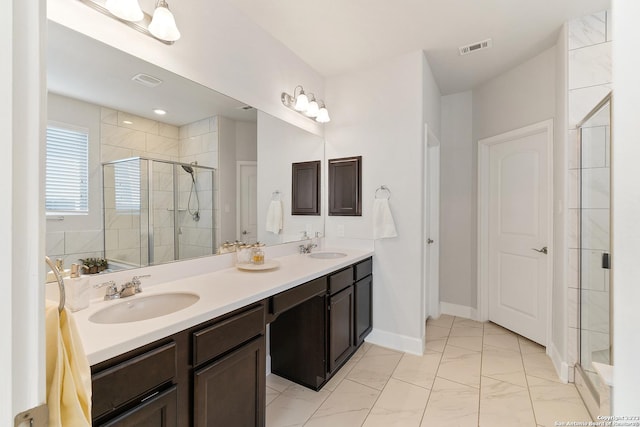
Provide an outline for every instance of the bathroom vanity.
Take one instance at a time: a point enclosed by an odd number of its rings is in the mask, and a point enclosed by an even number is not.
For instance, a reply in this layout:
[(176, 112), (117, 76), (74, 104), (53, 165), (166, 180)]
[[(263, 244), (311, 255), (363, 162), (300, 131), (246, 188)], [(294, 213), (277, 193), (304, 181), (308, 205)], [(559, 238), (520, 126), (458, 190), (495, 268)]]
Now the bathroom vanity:
[[(235, 269), (229, 269), (186, 280), (185, 289), (199, 294), (202, 300), (183, 311), (191, 325), (96, 363), (91, 360), (97, 353), (102, 360), (110, 352), (107, 347), (89, 357), (92, 367), (93, 404), (92, 417), (94, 426), (205, 426), (210, 425), (233, 426), (263, 426), (265, 422), (266, 325), (271, 324), (271, 348), (272, 372), (316, 390), (322, 387), (352, 355), (371, 329), (372, 253), (351, 251), (343, 260), (314, 260), (305, 255), (295, 255), (279, 258), (282, 267), (271, 272), (240, 272)], [(145, 329), (153, 320), (125, 324), (103, 325), (87, 324), (91, 312), (79, 315), (78, 323), (83, 342), (87, 332), (101, 328), (125, 331), (120, 327)], [(227, 306), (239, 306), (230, 310), (218, 307), (212, 299), (224, 286), (222, 282), (232, 276), (237, 278), (236, 282), (226, 281), (235, 297), (245, 293), (244, 297)], [(175, 329), (175, 324), (162, 326), (158, 317), (156, 324), (160, 331), (136, 337), (123, 337), (129, 348), (153, 335)], [(179, 312), (164, 317), (178, 318)]]

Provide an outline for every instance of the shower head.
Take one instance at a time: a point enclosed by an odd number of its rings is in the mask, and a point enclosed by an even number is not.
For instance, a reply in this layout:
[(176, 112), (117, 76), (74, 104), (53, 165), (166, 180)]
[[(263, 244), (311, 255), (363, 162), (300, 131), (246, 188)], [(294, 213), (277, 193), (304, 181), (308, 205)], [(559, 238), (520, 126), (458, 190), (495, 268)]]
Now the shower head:
[(181, 165), (184, 170), (188, 173), (192, 175), (194, 171), (192, 167), (187, 165)]

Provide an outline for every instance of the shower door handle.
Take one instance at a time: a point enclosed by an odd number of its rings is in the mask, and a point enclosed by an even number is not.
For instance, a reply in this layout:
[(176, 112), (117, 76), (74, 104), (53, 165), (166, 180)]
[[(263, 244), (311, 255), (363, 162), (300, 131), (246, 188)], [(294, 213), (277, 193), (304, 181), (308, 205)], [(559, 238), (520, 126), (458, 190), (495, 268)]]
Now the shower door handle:
[(549, 247), (545, 246), (544, 247), (540, 249), (533, 248), (531, 249), (539, 253), (548, 254), (548, 248)]
[(605, 269), (610, 269), (610, 254), (608, 253), (603, 253), (602, 256), (602, 268)]

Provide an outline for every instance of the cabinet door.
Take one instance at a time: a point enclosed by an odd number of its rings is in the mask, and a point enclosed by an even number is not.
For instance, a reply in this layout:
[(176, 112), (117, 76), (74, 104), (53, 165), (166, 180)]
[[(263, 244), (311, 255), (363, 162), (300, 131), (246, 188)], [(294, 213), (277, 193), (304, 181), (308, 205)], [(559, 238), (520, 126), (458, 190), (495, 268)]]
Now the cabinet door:
[(329, 373), (334, 372), (351, 355), (355, 348), (354, 343), (354, 296), (353, 285), (330, 297), (329, 314)]
[(355, 332), (356, 346), (361, 344), (366, 336), (372, 330), (372, 276), (370, 275), (356, 282), (354, 286), (355, 294)]
[(169, 389), (144, 401), (139, 405), (116, 418), (98, 426), (110, 427), (177, 427), (177, 416), (176, 412), (177, 406), (177, 390), (175, 385)]
[(328, 297), (324, 295), (319, 295), (282, 313), (270, 326), (271, 366), (271, 371), (275, 374), (311, 388), (317, 391), (326, 381), (327, 366), (326, 362), (327, 348), (326, 342), (327, 308)]
[(227, 355), (198, 370), (194, 374), (194, 427), (211, 427), (215, 426), (226, 427), (255, 427), (264, 426), (265, 400), (265, 340), (263, 335), (253, 340)]

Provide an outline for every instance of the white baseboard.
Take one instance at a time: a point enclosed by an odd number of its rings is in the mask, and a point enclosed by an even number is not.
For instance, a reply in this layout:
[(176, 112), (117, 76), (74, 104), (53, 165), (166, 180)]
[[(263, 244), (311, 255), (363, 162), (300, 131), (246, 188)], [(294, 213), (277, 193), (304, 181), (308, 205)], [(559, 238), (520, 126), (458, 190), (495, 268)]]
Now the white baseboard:
[(450, 303), (444, 302), (440, 302), (440, 313), (474, 320), (478, 320), (477, 309), (471, 307)]
[(568, 383), (570, 379), (569, 370), (569, 366), (566, 361), (564, 361), (560, 353), (552, 342), (547, 346), (546, 353), (551, 359), (557, 374), (562, 382)]
[(424, 352), (424, 340), (420, 339), (392, 333), (374, 328), (365, 340), (366, 342), (399, 351), (417, 355), (422, 355)]

